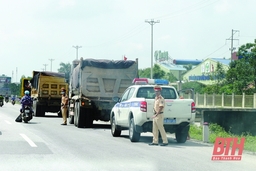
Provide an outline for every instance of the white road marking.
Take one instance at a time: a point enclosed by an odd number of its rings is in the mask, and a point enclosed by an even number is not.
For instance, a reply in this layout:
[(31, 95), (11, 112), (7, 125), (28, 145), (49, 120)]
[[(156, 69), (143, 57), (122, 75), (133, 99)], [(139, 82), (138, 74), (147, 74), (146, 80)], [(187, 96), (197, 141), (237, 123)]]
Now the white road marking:
[(30, 139), (24, 134), (20, 134), (30, 145), (32, 147), (37, 147), (37, 145)]
[(6, 120), (4, 121), (8, 124), (10, 124), (12, 123)]

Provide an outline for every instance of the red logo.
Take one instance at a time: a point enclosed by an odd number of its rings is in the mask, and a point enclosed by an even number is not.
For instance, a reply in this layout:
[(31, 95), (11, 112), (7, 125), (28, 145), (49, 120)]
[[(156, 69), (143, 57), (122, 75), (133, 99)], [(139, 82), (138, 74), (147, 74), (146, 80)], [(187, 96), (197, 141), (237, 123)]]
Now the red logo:
[[(227, 161), (231, 160), (233, 161), (237, 160), (241, 160), (244, 147), (245, 138), (243, 136), (240, 140), (240, 143), (238, 143), (238, 139), (237, 137), (231, 138), (225, 138), (217, 137), (215, 141), (213, 151), (212, 160), (218, 161), (219, 160), (225, 160)], [(232, 143), (232, 148), (231, 146)]]

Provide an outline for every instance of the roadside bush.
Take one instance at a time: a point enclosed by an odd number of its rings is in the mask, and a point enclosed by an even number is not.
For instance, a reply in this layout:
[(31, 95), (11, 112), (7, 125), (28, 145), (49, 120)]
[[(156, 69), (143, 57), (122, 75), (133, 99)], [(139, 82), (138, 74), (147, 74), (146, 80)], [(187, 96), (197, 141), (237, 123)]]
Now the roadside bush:
[[(245, 137), (244, 151), (245, 150), (247, 150), (252, 152), (256, 152), (256, 136), (252, 136), (249, 132), (243, 133), (240, 135), (236, 135), (229, 132), (226, 132), (222, 127), (217, 124), (210, 124), (209, 127), (210, 134), (209, 138), (209, 142), (212, 143), (214, 143), (216, 138), (219, 137), (226, 137), (224, 138), (231, 137), (238, 137), (239, 139), (243, 137)], [(203, 133), (203, 128), (202, 126), (198, 126), (194, 124), (190, 126), (190, 135), (191, 139), (194, 139), (202, 141)]]

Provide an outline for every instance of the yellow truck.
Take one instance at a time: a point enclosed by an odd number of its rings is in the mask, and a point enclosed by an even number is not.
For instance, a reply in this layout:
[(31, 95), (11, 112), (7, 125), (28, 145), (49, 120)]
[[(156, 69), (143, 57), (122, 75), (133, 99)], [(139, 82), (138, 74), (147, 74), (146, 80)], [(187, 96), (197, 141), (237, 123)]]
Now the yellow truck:
[(59, 113), (57, 115), (61, 116), (60, 110), (61, 106), (61, 88), (64, 87), (67, 91), (68, 94), (68, 84), (66, 81), (64, 73), (51, 72), (45, 71), (33, 71), (33, 76), (31, 80), (27, 79), (23, 79), (22, 84), (22, 92), (23, 94), (25, 90), (29, 90), (32, 98), (33, 99), (33, 103), (34, 115), (37, 116), (45, 116), (45, 112)]

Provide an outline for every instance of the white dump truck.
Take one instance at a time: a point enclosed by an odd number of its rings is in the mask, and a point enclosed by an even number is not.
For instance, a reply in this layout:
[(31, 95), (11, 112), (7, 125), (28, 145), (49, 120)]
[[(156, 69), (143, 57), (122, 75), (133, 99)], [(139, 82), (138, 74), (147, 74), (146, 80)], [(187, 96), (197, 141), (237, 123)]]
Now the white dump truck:
[(95, 59), (85, 59), (81, 58), (80, 60), (74, 60), (72, 64), (70, 79), (69, 90), (69, 123), (73, 124), (79, 128), (87, 128), (92, 127), (94, 120), (106, 121), (110, 121), (110, 113), (112, 108), (115, 104), (112, 97), (118, 96), (120, 97), (127, 88), (131, 85), (134, 78), (138, 77), (138, 59), (134, 60), (117, 60)]

